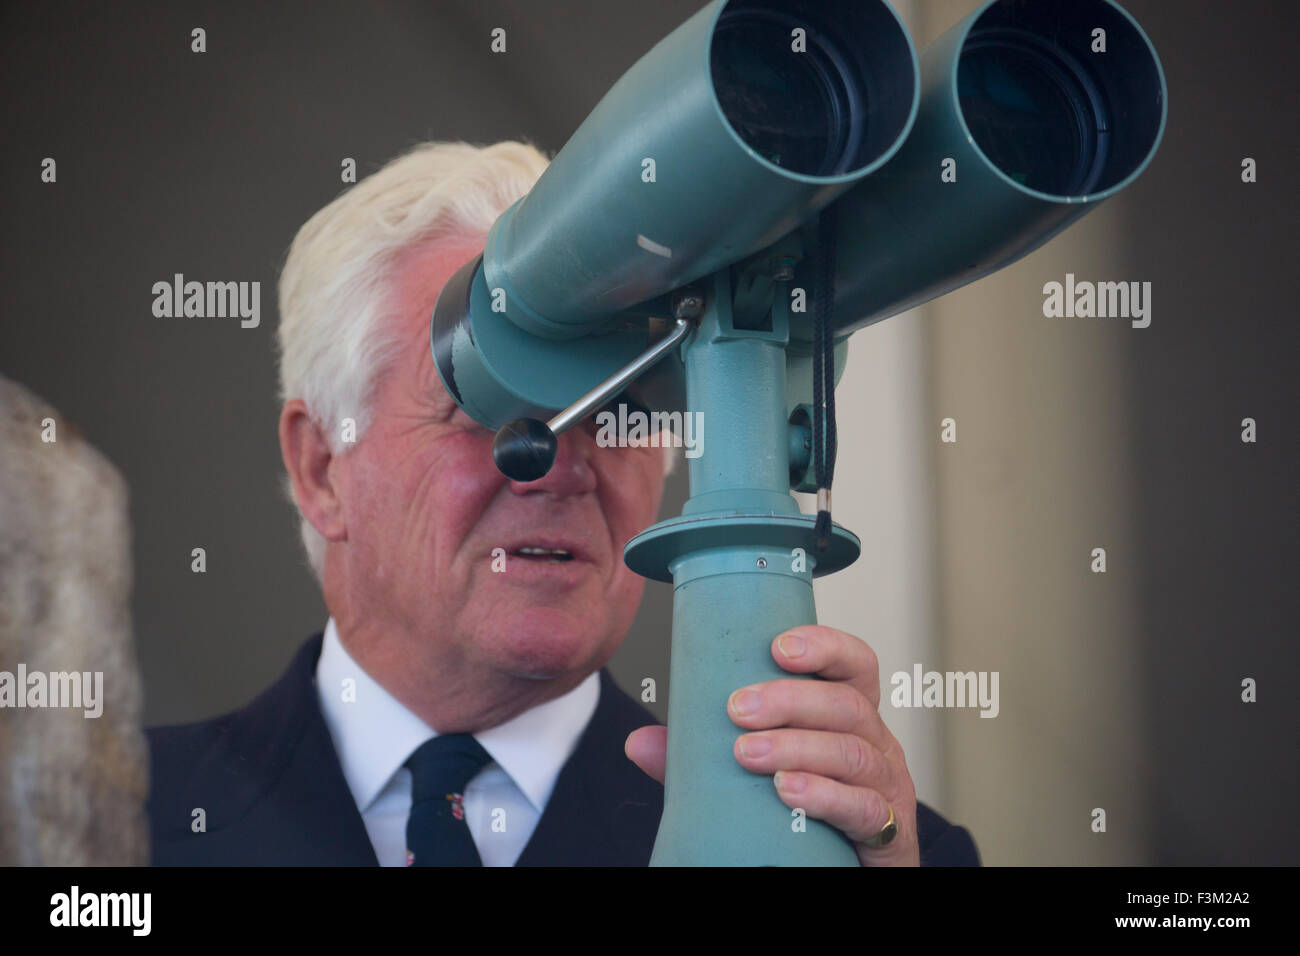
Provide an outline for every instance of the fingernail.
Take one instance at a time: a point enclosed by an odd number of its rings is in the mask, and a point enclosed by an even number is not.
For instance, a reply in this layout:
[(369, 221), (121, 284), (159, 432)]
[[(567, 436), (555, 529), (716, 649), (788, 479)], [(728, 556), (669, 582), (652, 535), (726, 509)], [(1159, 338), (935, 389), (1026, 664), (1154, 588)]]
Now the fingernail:
[(802, 774), (779, 771), (774, 776), (775, 785), (778, 789), (788, 793), (802, 793), (806, 786), (806, 778)]
[(747, 735), (740, 738), (740, 749), (743, 756), (747, 758), (756, 758), (768, 754), (772, 748), (771, 739), (763, 735)]
[(794, 658), (803, 655), (806, 649), (806, 642), (801, 637), (793, 635), (785, 635), (778, 639), (778, 646), (784, 655), (788, 658)]
[(760, 697), (757, 692), (750, 690), (741, 690), (732, 695), (730, 706), (732, 711), (739, 716), (746, 716), (757, 712), (760, 706)]

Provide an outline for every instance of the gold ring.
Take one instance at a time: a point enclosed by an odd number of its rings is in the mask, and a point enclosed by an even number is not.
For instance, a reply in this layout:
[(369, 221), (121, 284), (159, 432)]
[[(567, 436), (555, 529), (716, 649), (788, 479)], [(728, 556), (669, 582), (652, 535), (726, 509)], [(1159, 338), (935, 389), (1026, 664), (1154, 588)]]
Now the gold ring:
[(895, 838), (898, 832), (898, 828), (894, 808), (890, 805), (889, 819), (876, 836), (864, 842), (866, 846), (877, 848), (885, 846)]

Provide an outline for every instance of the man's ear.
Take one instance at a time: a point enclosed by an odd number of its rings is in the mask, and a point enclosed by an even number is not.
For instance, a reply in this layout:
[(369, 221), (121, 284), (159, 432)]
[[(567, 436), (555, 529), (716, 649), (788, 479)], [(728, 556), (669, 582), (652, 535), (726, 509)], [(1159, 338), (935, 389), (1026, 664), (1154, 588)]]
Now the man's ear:
[(334, 457), (327, 438), (313, 419), (301, 399), (292, 399), (283, 407), (279, 422), (279, 438), (283, 463), (289, 476), (300, 511), (318, 532), (329, 541), (346, 540), (346, 525), (340, 500), (330, 476), (330, 467)]

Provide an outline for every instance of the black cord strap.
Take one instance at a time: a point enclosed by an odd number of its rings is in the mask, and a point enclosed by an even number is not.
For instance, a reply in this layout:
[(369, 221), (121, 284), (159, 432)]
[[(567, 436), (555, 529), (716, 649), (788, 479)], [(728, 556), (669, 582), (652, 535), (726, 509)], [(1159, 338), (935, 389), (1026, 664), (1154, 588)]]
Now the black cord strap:
[(835, 253), (834, 214), (832, 205), (822, 212), (818, 228), (818, 248), (814, 295), (813, 333), (813, 460), (818, 499), (818, 510), (815, 528), (817, 551), (824, 551), (829, 547), (831, 534), (831, 486), (837, 450), (834, 385), (835, 379), (833, 330), (831, 324), (831, 311), (834, 289)]

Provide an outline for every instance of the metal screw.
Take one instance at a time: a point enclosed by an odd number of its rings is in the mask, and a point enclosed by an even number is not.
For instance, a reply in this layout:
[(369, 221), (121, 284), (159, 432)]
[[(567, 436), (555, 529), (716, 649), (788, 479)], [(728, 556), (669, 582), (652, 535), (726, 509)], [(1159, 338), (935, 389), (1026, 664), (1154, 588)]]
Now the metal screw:
[(757, 560), (757, 567), (764, 570), (767, 566), (767, 560), (763, 557), (759, 557)]
[(689, 320), (698, 317), (704, 308), (704, 299), (702, 294), (693, 289), (680, 291), (674, 298), (672, 305), (675, 318)]

